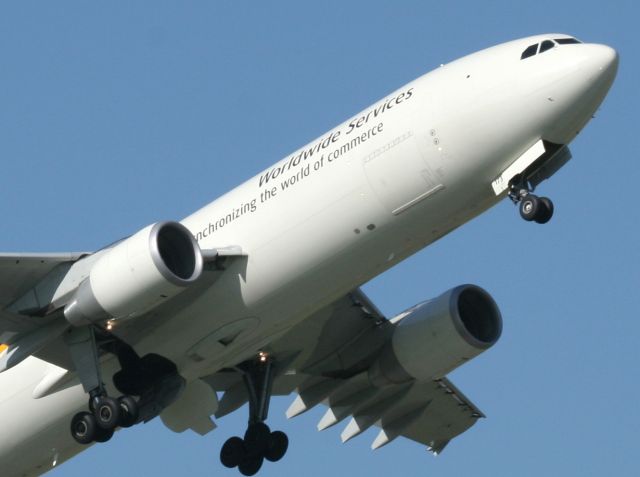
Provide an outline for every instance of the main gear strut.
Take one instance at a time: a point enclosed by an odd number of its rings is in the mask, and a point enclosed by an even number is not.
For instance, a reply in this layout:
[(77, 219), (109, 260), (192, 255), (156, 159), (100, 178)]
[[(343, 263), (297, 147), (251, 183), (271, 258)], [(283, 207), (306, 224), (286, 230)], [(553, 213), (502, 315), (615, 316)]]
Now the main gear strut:
[(249, 419), (248, 426), (243, 438), (237, 437), (232, 437), (226, 441), (221, 450), (220, 457), (222, 464), (229, 468), (238, 467), (240, 472), (244, 475), (249, 476), (256, 474), (261, 467), (265, 459), (275, 462), (281, 459), (285, 454), (288, 447), (288, 439), (285, 433), (278, 431), (272, 431), (264, 422), (267, 418), (272, 389), (274, 369), (273, 362), (268, 353), (260, 352), (255, 359), (242, 363), (235, 368), (242, 374), (249, 398)]
[(96, 331), (93, 326), (89, 325), (72, 329), (64, 336), (78, 376), (85, 392), (89, 395), (89, 412), (79, 412), (71, 419), (71, 434), (78, 443), (87, 444), (94, 442), (107, 442), (113, 435), (116, 427), (130, 427), (138, 421), (138, 403), (133, 397), (126, 395), (116, 399), (108, 396), (102, 380), (96, 336)]

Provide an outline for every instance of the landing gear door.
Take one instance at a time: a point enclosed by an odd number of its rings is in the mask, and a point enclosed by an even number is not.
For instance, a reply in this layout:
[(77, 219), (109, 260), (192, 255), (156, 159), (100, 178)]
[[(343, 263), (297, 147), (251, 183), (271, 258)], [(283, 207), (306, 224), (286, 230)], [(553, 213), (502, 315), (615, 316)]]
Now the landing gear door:
[(444, 188), (437, 175), (432, 170), (422, 154), (415, 134), (411, 131), (407, 131), (363, 158), (363, 166), (367, 179), (375, 194), (385, 207), (395, 215), (399, 214)]
[(549, 178), (570, 160), (572, 156), (569, 148), (565, 145), (554, 144), (540, 139), (530, 148), (526, 151), (492, 182), (492, 186), (496, 195), (497, 196), (506, 191), (513, 185), (514, 181), (530, 184), (532, 192), (542, 182)]
[(535, 187), (545, 180), (550, 178), (553, 175), (572, 158), (571, 152), (567, 146), (562, 146), (552, 157), (533, 173), (528, 178), (529, 182)]

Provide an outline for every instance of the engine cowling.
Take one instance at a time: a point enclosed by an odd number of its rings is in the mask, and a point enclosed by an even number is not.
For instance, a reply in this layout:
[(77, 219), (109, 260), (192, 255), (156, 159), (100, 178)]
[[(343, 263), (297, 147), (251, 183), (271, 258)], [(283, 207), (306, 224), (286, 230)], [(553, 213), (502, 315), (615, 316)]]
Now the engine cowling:
[(432, 300), (416, 305), (393, 319), (396, 326), (391, 338), (369, 370), (369, 378), (375, 386), (383, 386), (402, 383), (414, 379), (422, 381), (440, 378), (459, 366), (480, 354), (498, 341), (502, 330), (502, 321), (499, 309), (492, 297), (483, 289), (474, 285), (463, 285), (452, 289)]
[(186, 227), (176, 222), (160, 222), (147, 227), (103, 252), (91, 268), (88, 276), (79, 286), (72, 300), (66, 305), (64, 312), (66, 319), (72, 324), (78, 326), (110, 319), (117, 320), (131, 318), (141, 315), (182, 291), (198, 280), (203, 270), (203, 259), (201, 251), (195, 239)]

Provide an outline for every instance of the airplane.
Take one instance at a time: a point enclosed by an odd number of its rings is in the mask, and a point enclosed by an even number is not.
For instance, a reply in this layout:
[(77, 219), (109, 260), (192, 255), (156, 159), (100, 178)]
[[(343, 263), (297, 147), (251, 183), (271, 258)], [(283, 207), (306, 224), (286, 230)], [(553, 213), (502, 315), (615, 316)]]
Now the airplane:
[(3, 476), (34, 476), (47, 472), (93, 444), (109, 441), (116, 431), (159, 417), (171, 431), (206, 434), (216, 427), (215, 421), (248, 403), (248, 425), (243, 435), (227, 439), (220, 451), (220, 463), (249, 477), (266, 463), (279, 461), (287, 452), (288, 436), (266, 424), (271, 396), (298, 394), (285, 414), (292, 418), (322, 403), (328, 407), (317, 428), (325, 429), (350, 418), (340, 437), (346, 442), (375, 425), (380, 430), (371, 447), (376, 450), (401, 436), (420, 443), (436, 454), (485, 415), (447, 377), (448, 373), (493, 346), (502, 334), (502, 316), (493, 296), (477, 285), (460, 285), (388, 319), (358, 287), (507, 198), (515, 204), (524, 220), (543, 225), (553, 217), (553, 202), (533, 192), (572, 158), (568, 146), (600, 107), (617, 74), (618, 53), (606, 45), (585, 43), (567, 34), (542, 34), (493, 46), (437, 68), (402, 87), (183, 220), (155, 223), (94, 253), (6, 254), (0, 255), (0, 460)]

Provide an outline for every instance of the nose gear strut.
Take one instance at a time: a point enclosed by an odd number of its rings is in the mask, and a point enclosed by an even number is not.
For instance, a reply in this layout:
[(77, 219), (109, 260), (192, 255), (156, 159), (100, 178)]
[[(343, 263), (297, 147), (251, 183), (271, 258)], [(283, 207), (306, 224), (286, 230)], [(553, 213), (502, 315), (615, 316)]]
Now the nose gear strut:
[(256, 359), (242, 363), (235, 368), (242, 374), (249, 398), (249, 417), (248, 426), (243, 438), (237, 437), (232, 437), (225, 442), (220, 453), (220, 459), (223, 465), (229, 468), (237, 467), (244, 476), (251, 476), (257, 473), (265, 459), (275, 462), (281, 459), (285, 454), (288, 447), (288, 439), (285, 433), (278, 431), (272, 431), (264, 422), (267, 418), (273, 382), (273, 362), (267, 353), (261, 352)]

